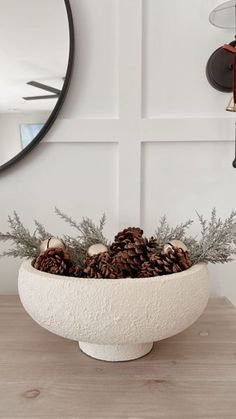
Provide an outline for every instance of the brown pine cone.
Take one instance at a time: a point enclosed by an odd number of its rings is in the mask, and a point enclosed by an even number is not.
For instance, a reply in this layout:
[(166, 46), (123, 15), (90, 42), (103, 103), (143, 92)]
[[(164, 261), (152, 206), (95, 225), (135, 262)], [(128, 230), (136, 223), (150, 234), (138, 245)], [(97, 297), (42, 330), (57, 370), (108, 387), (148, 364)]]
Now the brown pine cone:
[(145, 238), (148, 254), (151, 256), (152, 254), (156, 254), (158, 246), (158, 244), (157, 240), (153, 237), (149, 238), (151, 239), (147, 239)]
[(149, 260), (151, 254), (155, 252), (156, 245), (156, 241), (152, 238), (149, 240), (143, 237), (143, 230), (137, 227), (130, 227), (120, 232), (115, 236), (114, 241), (110, 248), (110, 253), (113, 258), (112, 262), (118, 272), (120, 277), (135, 277), (137, 276), (143, 262)]
[(67, 275), (72, 264), (70, 256), (66, 250), (58, 248), (49, 248), (43, 253), (38, 256), (33, 262), (33, 266), (38, 270), (49, 273), (59, 275)]
[(150, 247), (156, 248), (158, 244), (157, 239), (155, 239), (152, 235), (148, 241)]
[(159, 276), (168, 274), (175, 273), (182, 271), (179, 266), (172, 261), (168, 259), (166, 259), (166, 257), (162, 255), (152, 255), (149, 261), (143, 263), (139, 273), (139, 277), (146, 277)]
[(141, 235), (136, 237), (129, 241), (128, 239), (124, 241), (122, 245), (123, 249), (117, 253), (113, 253), (113, 263), (118, 271), (121, 277), (137, 277), (141, 268), (142, 264), (150, 259), (151, 255), (155, 254), (156, 245), (156, 241), (152, 238), (149, 240)]
[(179, 248), (172, 246), (167, 252), (163, 252), (159, 255), (154, 255), (156, 254), (151, 255), (150, 260), (143, 263), (138, 277), (143, 277), (156, 276), (170, 274), (180, 272), (190, 268), (192, 264), (189, 258), (188, 253)]
[(179, 272), (187, 269), (191, 267), (192, 264), (189, 258), (188, 252), (183, 250), (182, 248), (178, 248), (174, 246), (172, 246), (164, 253), (163, 251), (162, 254), (163, 258), (165, 259), (167, 263), (172, 263), (177, 267), (178, 271)]
[(79, 278), (84, 276), (83, 271), (83, 269), (79, 266), (81, 265), (74, 264), (73, 263), (69, 269), (68, 274), (68, 275), (72, 277), (76, 277)]
[(143, 235), (143, 230), (142, 230), (138, 227), (130, 227), (128, 228), (127, 228), (117, 234), (114, 239), (115, 242), (120, 242), (126, 240), (126, 239), (131, 240), (135, 238), (140, 237)]
[(139, 277), (142, 278), (157, 276), (159, 276), (162, 274), (162, 270), (160, 266), (159, 268), (158, 261), (157, 263), (156, 258), (160, 258), (157, 256), (152, 256), (150, 260), (143, 263), (139, 272)]
[(119, 277), (125, 278), (128, 277), (135, 277), (141, 265), (139, 256), (138, 255), (136, 256), (135, 252), (132, 250), (124, 250), (119, 252), (113, 257), (112, 262), (113, 264), (116, 268), (117, 272), (119, 272)]
[(109, 253), (110, 252), (105, 252), (97, 254), (91, 257), (88, 257), (85, 262), (85, 266), (83, 271), (85, 276), (91, 278), (107, 278), (114, 279), (120, 277), (117, 275), (119, 275), (114, 266), (112, 262), (112, 259)]
[(110, 251), (112, 255), (113, 255), (124, 249), (127, 244), (127, 243), (134, 242), (135, 239), (139, 239), (142, 238), (143, 232), (144, 231), (139, 228), (135, 227), (130, 227), (126, 229), (125, 229), (117, 234), (114, 239), (114, 241), (110, 247)]

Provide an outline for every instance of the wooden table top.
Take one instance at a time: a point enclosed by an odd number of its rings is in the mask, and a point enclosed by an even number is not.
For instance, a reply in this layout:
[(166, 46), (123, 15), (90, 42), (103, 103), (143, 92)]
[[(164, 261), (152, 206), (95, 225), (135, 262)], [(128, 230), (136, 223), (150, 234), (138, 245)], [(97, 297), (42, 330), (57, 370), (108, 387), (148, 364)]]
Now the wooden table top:
[(206, 310), (199, 320), (187, 330), (174, 337), (155, 344), (153, 351), (147, 356), (138, 360), (122, 363), (110, 363), (94, 360), (81, 353), (76, 342), (64, 339), (50, 333), (38, 326), (25, 312), (16, 296), (0, 296), (0, 419), (22, 418), (72, 419), (144, 419), (148, 418), (189, 419), (215, 419), (236, 418), (236, 308), (226, 299), (215, 299), (210, 301)]

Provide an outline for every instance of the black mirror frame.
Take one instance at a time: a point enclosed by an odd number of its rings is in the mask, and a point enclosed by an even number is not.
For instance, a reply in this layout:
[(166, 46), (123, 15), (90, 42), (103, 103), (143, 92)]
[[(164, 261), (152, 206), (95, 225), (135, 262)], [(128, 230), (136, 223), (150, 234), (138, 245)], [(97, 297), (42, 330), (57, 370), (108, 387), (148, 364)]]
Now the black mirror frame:
[(69, 0), (64, 0), (65, 5), (68, 19), (69, 29), (69, 43), (70, 41), (69, 50), (69, 55), (67, 68), (64, 82), (61, 93), (55, 106), (48, 119), (41, 130), (31, 143), (26, 147), (19, 153), (7, 162), (0, 166), (0, 172), (8, 168), (21, 159), (28, 153), (43, 139), (50, 129), (55, 121), (64, 102), (68, 91), (72, 75), (74, 56), (75, 43), (74, 30), (73, 17), (71, 8)]

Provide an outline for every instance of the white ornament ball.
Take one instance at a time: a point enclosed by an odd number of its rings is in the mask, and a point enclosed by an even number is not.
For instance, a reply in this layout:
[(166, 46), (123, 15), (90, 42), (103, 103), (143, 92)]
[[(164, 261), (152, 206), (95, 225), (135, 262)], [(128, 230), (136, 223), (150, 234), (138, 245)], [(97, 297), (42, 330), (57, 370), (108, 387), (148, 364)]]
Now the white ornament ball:
[(188, 248), (187, 247), (182, 241), (178, 240), (172, 240), (170, 241), (166, 244), (165, 244), (163, 249), (164, 253), (168, 252), (172, 247), (173, 246), (177, 248), (179, 248), (183, 250), (184, 252), (188, 251)]
[(41, 252), (45, 252), (47, 249), (52, 248), (56, 248), (65, 249), (65, 245), (61, 240), (54, 237), (50, 237), (42, 242), (40, 246), (40, 250)]
[(98, 243), (98, 244), (91, 245), (88, 250), (88, 255), (91, 256), (98, 255), (96, 254), (107, 252), (108, 250), (108, 248), (104, 245), (102, 243)]

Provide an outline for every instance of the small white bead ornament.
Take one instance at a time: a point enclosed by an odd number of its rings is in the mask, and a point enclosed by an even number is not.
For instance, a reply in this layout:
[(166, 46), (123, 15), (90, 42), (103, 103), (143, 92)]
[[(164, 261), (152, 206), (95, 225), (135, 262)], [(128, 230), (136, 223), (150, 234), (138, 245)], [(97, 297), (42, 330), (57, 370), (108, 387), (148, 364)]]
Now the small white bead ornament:
[(40, 252), (44, 252), (48, 249), (50, 248), (54, 248), (65, 249), (65, 244), (61, 240), (54, 237), (49, 237), (49, 238), (43, 241), (40, 246)]
[(189, 250), (188, 249), (187, 247), (182, 241), (178, 240), (171, 240), (171, 241), (166, 244), (165, 244), (163, 249), (164, 253), (167, 253), (171, 248), (175, 247), (181, 249), (185, 252)]
[(88, 250), (88, 254), (89, 256), (93, 256), (98, 254), (100, 253), (107, 252), (108, 250), (108, 248), (104, 245), (102, 243), (98, 243), (98, 244), (91, 245)]

